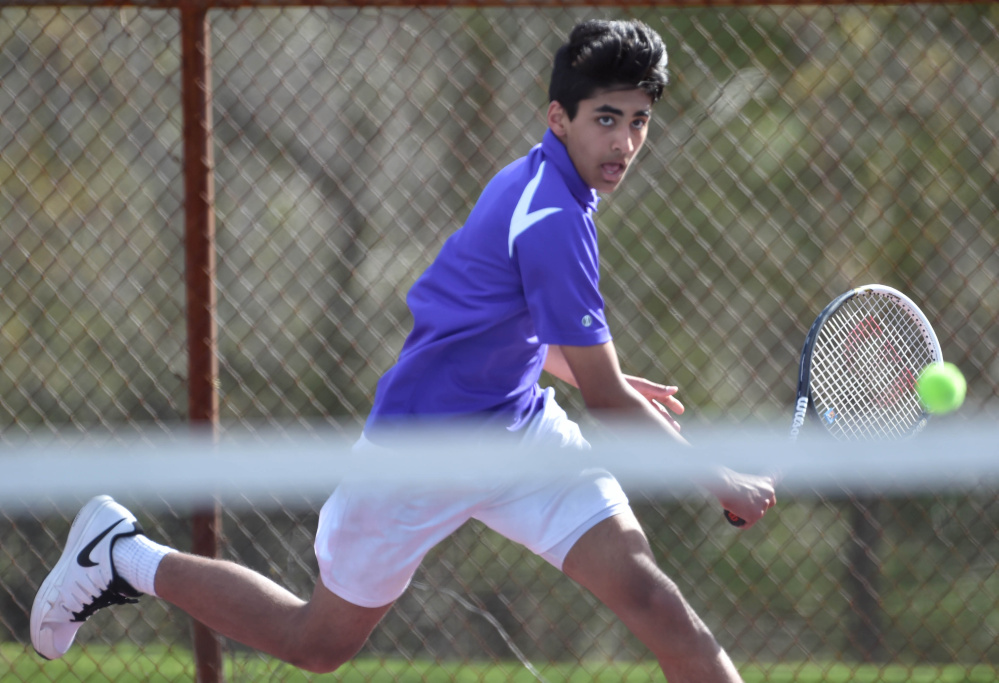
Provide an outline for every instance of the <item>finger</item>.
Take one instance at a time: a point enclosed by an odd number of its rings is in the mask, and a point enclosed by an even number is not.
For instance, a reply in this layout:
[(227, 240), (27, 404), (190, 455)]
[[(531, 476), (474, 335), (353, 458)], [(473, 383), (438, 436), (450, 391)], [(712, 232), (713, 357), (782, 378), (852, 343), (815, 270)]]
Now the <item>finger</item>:
[(645, 387), (645, 394), (647, 397), (662, 400), (668, 400), (674, 397), (678, 392), (678, 387), (655, 384), (652, 384)]
[(680, 423), (672, 416), (667, 408), (657, 400), (652, 399), (651, 402), (659, 411), (660, 415), (678, 432), (682, 429)]
[(651, 402), (664, 412), (670, 411), (677, 414), (683, 414), (685, 409), (682, 403), (672, 395), (659, 398), (650, 398)]
[(630, 378), (629, 383), (644, 396), (650, 399), (665, 399), (677, 394), (679, 390), (677, 386), (671, 385), (665, 385), (647, 380), (643, 378)]

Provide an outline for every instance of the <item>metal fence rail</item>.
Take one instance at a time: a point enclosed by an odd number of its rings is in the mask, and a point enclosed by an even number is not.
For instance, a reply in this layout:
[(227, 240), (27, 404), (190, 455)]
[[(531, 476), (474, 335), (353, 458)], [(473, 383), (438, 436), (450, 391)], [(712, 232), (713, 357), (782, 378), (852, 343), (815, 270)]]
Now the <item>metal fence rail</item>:
[[(464, 218), (486, 180), (540, 139), (550, 57), (571, 24), (586, 16), (638, 16), (663, 32), (674, 82), (657, 110), (647, 149), (622, 191), (600, 205), (604, 295), (626, 371), (678, 384), (699, 423), (783, 420), (793, 396), (794, 369), (805, 328), (826, 301), (848, 287), (880, 281), (909, 293), (935, 322), (945, 355), (969, 377), (969, 401), (961, 417), (999, 418), (999, 4), (982, 4), (595, 8), (543, 2), (431, 7), (415, 1), (391, 7), (319, 3), (213, 9), (206, 4), (104, 3), (0, 7), (0, 443), (16, 435), (201, 421), (211, 425), (356, 426), (368, 411), (376, 380), (392, 361), (409, 327), (404, 292)], [(994, 662), (996, 494), (985, 490), (890, 500), (794, 501), (779, 510), (769, 532), (747, 539), (716, 533), (717, 517), (691, 502), (650, 501), (639, 509), (668, 571), (689, 581), (691, 596), (740, 661)], [(643, 654), (614, 622), (549, 568), (480, 527), (468, 527), (428, 559), (419, 580), (368, 645), (372, 654), (448, 660), (510, 656), (507, 644), (447, 595), (448, 589), (471, 597), (502, 622), (527, 657), (560, 660), (641, 658)], [(221, 512), (219, 538), (215, 511), (200, 512), (192, 533), (184, 510), (142, 521), (165, 541), (225, 555), (273, 573), (300, 595), (312, 590), (312, 507)], [(27, 642), (27, 608), (68, 524), (40, 509), (35, 518), (0, 517), (0, 641)], [(101, 617), (90, 642), (186, 643), (186, 620), (159, 605)], [(210, 681), (219, 656), (208, 646), (200, 676)]]

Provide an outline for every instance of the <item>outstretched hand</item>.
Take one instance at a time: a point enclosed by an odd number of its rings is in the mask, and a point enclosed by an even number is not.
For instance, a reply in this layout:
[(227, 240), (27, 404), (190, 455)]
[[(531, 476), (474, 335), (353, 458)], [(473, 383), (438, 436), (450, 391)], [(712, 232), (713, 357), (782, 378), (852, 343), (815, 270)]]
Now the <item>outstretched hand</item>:
[(685, 409), (683, 405), (675, 396), (678, 390), (677, 386), (669, 386), (656, 383), (640, 377), (625, 375), (625, 379), (631, 387), (637, 391), (652, 404), (677, 432), (682, 428), (672, 414), (681, 415)]

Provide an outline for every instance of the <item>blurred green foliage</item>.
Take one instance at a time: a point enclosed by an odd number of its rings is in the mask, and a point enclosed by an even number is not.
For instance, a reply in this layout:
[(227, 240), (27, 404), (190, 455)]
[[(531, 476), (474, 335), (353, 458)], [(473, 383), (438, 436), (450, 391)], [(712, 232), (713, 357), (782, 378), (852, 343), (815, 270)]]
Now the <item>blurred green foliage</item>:
[[(969, 377), (969, 400), (959, 419), (999, 417), (999, 227), (996, 220), (999, 191), (999, 4), (598, 9), (238, 9), (212, 12), (220, 393), (223, 425), (327, 423), (356, 428), (409, 328), (404, 292), (468, 212), (486, 180), (540, 139), (550, 56), (569, 26), (584, 15), (637, 16), (663, 31), (674, 81), (657, 109), (649, 144), (623, 190), (601, 204), (603, 290), (625, 370), (679, 385), (691, 415), (704, 423), (786, 421), (803, 333), (822, 305), (848, 287), (880, 281), (908, 292), (934, 321), (946, 355)], [(142, 8), (2, 8), (0, 29), (0, 437), (106, 427), (168, 427), (186, 419), (187, 405), (179, 23), (175, 12)], [(782, 505), (769, 523), (742, 536), (728, 533), (713, 507), (689, 501), (644, 503), (639, 508), (661, 560), (739, 659), (769, 661), (860, 657), (848, 626), (857, 615), (848, 578), (857, 502), (806, 499)], [(997, 529), (994, 493), (887, 500), (876, 515), (880, 657), (905, 663), (997, 661), (992, 635), (999, 626), (991, 544)], [(530, 655), (556, 659), (596, 647), (618, 659), (645, 655), (600, 609), (543, 562), (473, 525), (436, 550), (419, 577), (430, 587), (453, 584), (484, 602)], [(413, 589), (372, 640), (371, 652), (417, 652), (429, 642), (437, 653), (509, 655), (490, 626), (476, 627), (441, 594)], [(314, 514), (234, 512), (227, 517), (227, 553), (305, 592), (314, 578), (309, 540)], [(0, 638), (22, 639), (36, 581), (52, 561), (66, 524), (55, 519), (4, 519), (0, 560)], [(174, 639), (183, 627), (171, 611), (149, 608), (124, 623), (109, 618), (93, 638)], [(160, 538), (185, 543), (182, 509), (155, 528)], [(569, 409), (582, 414), (580, 402), (566, 392)]]

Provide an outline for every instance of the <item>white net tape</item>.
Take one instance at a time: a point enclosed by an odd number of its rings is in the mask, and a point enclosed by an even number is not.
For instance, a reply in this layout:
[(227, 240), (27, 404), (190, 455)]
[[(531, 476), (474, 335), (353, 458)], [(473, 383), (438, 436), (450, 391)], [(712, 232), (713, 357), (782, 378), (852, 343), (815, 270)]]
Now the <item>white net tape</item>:
[(165, 436), (88, 436), (86, 442), (68, 445), (61, 439), (10, 444), (4, 456), (4, 475), (0, 480), (0, 507), (12, 509), (45, 505), (72, 505), (89, 495), (104, 493), (134, 499), (194, 503), (217, 499), (228, 501), (289, 498), (322, 499), (346, 476), (392, 482), (437, 483), (443, 486), (475, 478), (499, 481), (553, 476), (589, 467), (606, 467), (628, 488), (672, 496), (694, 494), (703, 475), (716, 465), (756, 473), (779, 472), (783, 491), (801, 493), (857, 490), (891, 492), (974, 486), (999, 480), (999, 430), (992, 424), (946, 422), (940, 419), (915, 439), (895, 442), (853, 442), (847, 446), (820, 433), (805, 434), (795, 443), (773, 428), (715, 427), (691, 437), (696, 445), (690, 449), (667, 443), (659, 436), (632, 429), (628, 438), (593, 439), (591, 452), (516, 447), (505, 441), (490, 442), (459, 431), (417, 430), (400, 438), (403, 448), (360, 456), (351, 451), (355, 437), (314, 430), (300, 434), (230, 431), (220, 440), (192, 434)]

